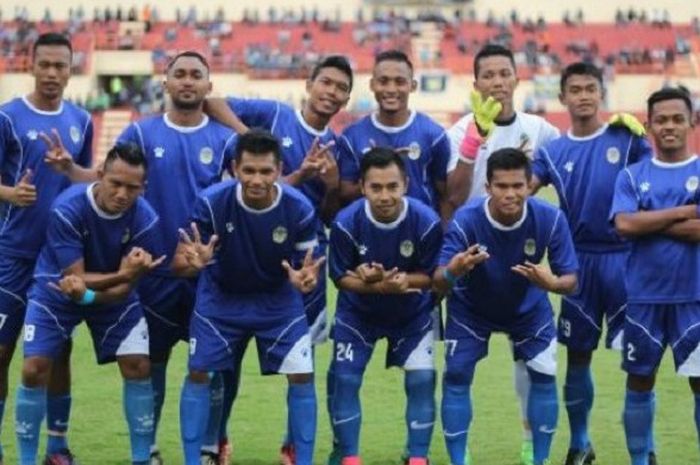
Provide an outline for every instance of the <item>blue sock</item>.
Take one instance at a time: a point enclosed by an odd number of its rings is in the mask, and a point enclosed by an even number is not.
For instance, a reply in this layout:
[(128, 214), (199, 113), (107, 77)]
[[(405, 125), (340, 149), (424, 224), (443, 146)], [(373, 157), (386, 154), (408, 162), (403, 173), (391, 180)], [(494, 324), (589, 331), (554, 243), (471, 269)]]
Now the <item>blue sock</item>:
[(625, 399), (623, 417), (627, 446), (632, 461), (632, 465), (647, 465), (648, 457), (648, 446), (650, 433), (653, 423), (653, 409), (652, 392), (638, 392), (627, 389)]
[(189, 377), (186, 377), (182, 391), (180, 403), (180, 421), (181, 437), (185, 458), (185, 465), (200, 465), (200, 455), (203, 436), (205, 432), (209, 413), (210, 395), (209, 383), (195, 383), (190, 381)]
[(590, 442), (588, 431), (588, 422), (593, 403), (594, 395), (594, 386), (590, 366), (588, 365), (569, 365), (567, 369), (565, 386), (564, 387), (564, 398), (571, 432), (570, 441), (570, 449), (577, 450), (584, 450), (589, 446)]
[(167, 362), (151, 362), (151, 375), (153, 392), (154, 406), (154, 429), (152, 446), (155, 446), (157, 442), (156, 439), (158, 427), (160, 420), (164, 402), (166, 387)]
[(47, 397), (47, 431), (48, 435), (47, 448), (47, 455), (54, 454), (68, 449), (67, 437), (66, 436), (71, 407), (72, 399), (70, 395), (65, 395), (53, 396), (49, 394)]
[(463, 465), (465, 462), (465, 458), (468, 439), (468, 432), (472, 417), (472, 408), (470, 394), (470, 384), (453, 384), (446, 375), (443, 381), (443, 394), (441, 408), (441, 415), (446, 446), (450, 459), (450, 463), (454, 465)]
[(288, 417), (291, 421), (291, 430), (293, 434), (292, 440), (295, 448), (296, 460), (296, 465), (311, 465), (313, 460), (313, 456), (317, 422), (317, 408), (315, 386), (313, 381), (301, 384), (290, 384), (288, 388)]
[[(652, 423), (652, 426), (649, 431), (648, 440), (648, 451), (653, 452), (656, 450), (655, 443), (654, 427)], [(651, 393), (651, 409), (652, 418), (656, 417), (655, 416), (656, 406), (656, 398), (655, 393), (653, 390)]]
[(152, 382), (151, 377), (139, 380), (131, 380), (125, 379), (123, 385), (123, 404), (130, 438), (132, 461), (137, 462), (148, 461), (150, 456), (150, 448), (153, 439), (154, 425), (154, 406)]
[(15, 428), (19, 451), (20, 465), (35, 465), (38, 451), (40, 429), (43, 421), (46, 409), (46, 387), (28, 388), (21, 385), (17, 388), (16, 401), (16, 419)]
[(224, 390), (224, 395), (222, 409), (222, 413), (219, 436), (221, 440), (228, 439), (228, 434), (227, 425), (231, 415), (232, 407), (237, 396), (240, 384), (240, 379), (241, 367), (238, 363), (234, 372), (228, 370), (221, 372), (223, 378)]
[(333, 420), (333, 402), (335, 394), (335, 367), (332, 361), (326, 375), (326, 406), (330, 423), (330, 429), (332, 436), (333, 449), (337, 448), (338, 441)]
[(416, 370), (405, 372), (405, 389), (407, 397), (406, 416), (406, 422), (408, 429), (408, 448), (410, 457), (427, 457), (435, 421), (435, 386), (436, 374), (434, 370)]
[(217, 452), (220, 433), (222, 411), (224, 396), (224, 392), (223, 377), (219, 371), (211, 378), (210, 387), (210, 398), (209, 413), (207, 425), (203, 438), (203, 449), (213, 452)]
[[(1, 433), (2, 422), (4, 415), (5, 403), (5, 399), (1, 399), (0, 402), (0, 435)], [(0, 459), (4, 456), (4, 452), (3, 451), (1, 443), (0, 445)]]
[(694, 418), (697, 432), (698, 436), (698, 443), (700, 447), (700, 394), (694, 394), (695, 407), (694, 412)]
[(360, 387), (362, 383), (362, 374), (357, 374), (339, 373), (335, 372), (335, 396), (333, 400), (333, 408), (332, 421), (341, 456), (353, 456), (358, 455), (359, 447), (359, 436), (362, 414), (359, 393)]
[(544, 374), (528, 369), (528, 372), (530, 376), (531, 384), (528, 401), (527, 417), (530, 424), (533, 437), (534, 465), (541, 465), (549, 456), (552, 440), (557, 426), (558, 410), (557, 388), (554, 376)]

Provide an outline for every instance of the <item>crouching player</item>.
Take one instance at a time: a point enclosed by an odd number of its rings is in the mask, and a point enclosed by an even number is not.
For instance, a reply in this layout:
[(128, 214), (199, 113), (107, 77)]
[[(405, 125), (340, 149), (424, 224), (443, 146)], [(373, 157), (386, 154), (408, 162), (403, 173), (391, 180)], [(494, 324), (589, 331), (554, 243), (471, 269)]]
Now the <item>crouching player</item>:
[[(174, 271), (181, 276), (199, 276), (195, 305), (190, 328), (189, 375), (185, 381), (181, 398), (181, 430), (186, 465), (200, 465), (200, 449), (209, 414), (209, 373), (236, 369), (236, 362), (252, 336), (256, 339), (261, 370), (265, 374), (286, 374), (289, 380), (288, 413), (294, 432), (292, 439), (298, 465), (311, 465), (316, 427), (316, 399), (314, 387), (311, 344), (302, 296), (315, 288), (323, 258), (312, 260), (312, 253), (318, 245), (316, 234), (317, 222), (313, 207), (303, 194), (291, 186), (278, 184), (281, 172), (280, 145), (276, 138), (264, 130), (254, 129), (240, 136), (235, 152), (234, 169), (236, 179), (215, 185), (202, 192), (195, 203), (191, 237), (184, 231), (173, 264)], [(293, 269), (290, 263), (302, 263), (299, 269)]]
[(407, 396), (406, 419), (408, 433), (409, 465), (425, 465), (435, 419), (435, 404), (434, 337), (431, 313), (434, 303), (431, 289), (431, 276), (437, 262), (442, 236), (440, 218), (431, 208), (419, 201), (405, 196), (408, 183), (404, 161), (393, 149), (376, 147), (367, 152), (360, 162), (360, 186), (365, 198), (356, 201), (339, 213), (331, 228), (330, 253), (330, 274), (339, 289), (333, 337), (335, 355), (332, 362), (336, 378), (332, 419), (344, 465), (360, 465), (358, 456), (361, 415), (359, 392), (364, 372), (377, 340), (384, 337), (388, 340), (386, 364), (405, 369), (405, 389)]
[(21, 465), (35, 465), (39, 433), (46, 407), (46, 388), (53, 361), (71, 337), (74, 328), (83, 321), (88, 324), (99, 364), (116, 361), (124, 379), (123, 400), (131, 441), (132, 464), (147, 465), (153, 430), (153, 400), (148, 353), (149, 344), (147, 326), (141, 305), (133, 288), (139, 277), (158, 266), (165, 257), (154, 260), (149, 252), (154, 249), (154, 225), (159, 221), (154, 211), (141, 196), (146, 173), (146, 161), (137, 145), (117, 145), (108, 153), (103, 168), (98, 171), (99, 180), (91, 185), (79, 184), (68, 189), (57, 198), (51, 211), (45, 244), (40, 253), (34, 275), (34, 283), (29, 291), (29, 301), (24, 328), (24, 360), (21, 385), (17, 389), (16, 430)]
[[(567, 294), (575, 291), (578, 266), (568, 225), (562, 212), (557, 208), (535, 198), (528, 198), (531, 170), (527, 156), (521, 150), (506, 148), (493, 152), (487, 163), (487, 197), (473, 200), (459, 210), (448, 227), (434, 279), (436, 289), (448, 294), (445, 347), (446, 361), (443, 383), (442, 418), (447, 449), (452, 465), (465, 465), (468, 432), (472, 414), (470, 394), (476, 363), (487, 355), (489, 338), (492, 332), (505, 332), (511, 340), (515, 360), (522, 360), (526, 364), (531, 383), (528, 400), (527, 418), (532, 428), (535, 465), (549, 463), (548, 457), (557, 422), (558, 406), (555, 380), (556, 366), (556, 327), (546, 291)], [(550, 267), (542, 263), (546, 252)]]

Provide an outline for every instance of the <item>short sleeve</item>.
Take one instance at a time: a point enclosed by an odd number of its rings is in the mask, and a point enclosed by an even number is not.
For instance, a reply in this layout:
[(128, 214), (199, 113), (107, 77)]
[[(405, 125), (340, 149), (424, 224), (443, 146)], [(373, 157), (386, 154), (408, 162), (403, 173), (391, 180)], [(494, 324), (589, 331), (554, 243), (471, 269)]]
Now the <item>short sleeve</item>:
[(548, 185), (551, 183), (550, 168), (549, 155), (545, 147), (538, 148), (534, 159), (532, 163), (532, 172), (538, 179), (542, 185)]
[(235, 133), (226, 140), (223, 151), (221, 174), (228, 173), (231, 177), (235, 177), (233, 170), (232, 163), (235, 157), (235, 153), (238, 137)]
[(132, 229), (135, 232), (132, 237), (129, 245), (132, 247), (139, 247), (150, 253), (154, 259), (161, 255), (162, 241), (159, 240), (158, 233), (156, 226), (159, 220), (158, 216), (145, 199), (140, 198), (137, 204), (137, 211), (134, 219), (134, 223)]
[(195, 202), (192, 212), (191, 221), (195, 223), (202, 238), (202, 243), (208, 243), (212, 235), (217, 234), (214, 215), (210, 200), (207, 196), (200, 195)]
[(226, 101), (231, 110), (247, 127), (257, 127), (272, 130), (273, 127), (280, 111), (280, 103), (272, 100), (255, 99), (228, 98)]
[[(294, 256), (290, 258), (296, 261), (304, 258), (308, 250), (313, 249), (317, 249), (319, 245), (317, 233), (317, 217), (315, 211), (309, 202), (305, 200), (300, 202), (299, 215), (294, 236)], [(314, 252), (314, 256), (318, 255)]]
[(543, 119), (542, 129), (539, 135), (540, 136), (538, 142), (536, 149), (540, 147), (544, 146), (550, 142), (560, 137), (560, 132), (557, 127), (556, 127), (547, 121)]
[(621, 213), (631, 213), (639, 211), (639, 199), (634, 184), (632, 173), (627, 169), (618, 172), (612, 204), (608, 220), (613, 221), (616, 214)]
[(437, 266), (442, 244), (442, 228), (440, 220), (437, 217), (435, 220), (422, 235), (420, 239), (420, 251), (419, 264), (420, 270), (432, 276), (432, 274)]
[(460, 147), (463, 140), (471, 117), (468, 115), (462, 118), (447, 131), (447, 136), (449, 140), (450, 150), (450, 156), (447, 168), (448, 173), (452, 171), (456, 168), (460, 155)]
[(441, 131), (441, 133), (432, 144), (431, 149), (431, 162), (430, 169), (431, 179), (435, 181), (445, 181), (447, 177), (447, 170), (451, 154), (450, 142), (445, 131)]
[(359, 180), (359, 157), (355, 152), (351, 142), (347, 134), (344, 134), (339, 137), (338, 150), (338, 165), (340, 177), (340, 180), (356, 182)]
[(92, 121), (88, 115), (84, 131), (83, 140), (83, 144), (79, 153), (76, 160), (77, 164), (84, 168), (89, 168), (92, 163), (92, 153), (93, 139), (94, 129)]
[(469, 242), (465, 232), (461, 224), (461, 216), (456, 215), (449, 224), (443, 240), (438, 262), (439, 266), (446, 266), (455, 255), (464, 251), (469, 247)]
[(359, 264), (354, 240), (351, 234), (344, 225), (337, 221), (331, 225), (329, 249), (329, 274), (331, 279), (336, 283), (344, 276), (346, 275), (347, 271), (354, 270)]
[(79, 220), (72, 215), (70, 211), (59, 208), (55, 208), (51, 213), (48, 227), (46, 243), (53, 251), (58, 264), (61, 270), (66, 269), (84, 257), (84, 247), (83, 238), (80, 232), (82, 228)]
[(653, 149), (649, 141), (646, 137), (633, 136), (633, 141), (631, 150), (629, 155), (628, 164), (632, 164), (649, 159), (653, 158)]
[(142, 151), (145, 151), (144, 143), (139, 130), (136, 123), (130, 123), (124, 130), (117, 138), (116, 144), (125, 144), (132, 143), (138, 145)]
[(556, 215), (549, 242), (548, 249), (548, 261), (553, 272), (557, 275), (561, 275), (575, 273), (579, 268), (579, 266), (574, 247), (573, 241), (568, 223), (563, 213), (558, 209)]

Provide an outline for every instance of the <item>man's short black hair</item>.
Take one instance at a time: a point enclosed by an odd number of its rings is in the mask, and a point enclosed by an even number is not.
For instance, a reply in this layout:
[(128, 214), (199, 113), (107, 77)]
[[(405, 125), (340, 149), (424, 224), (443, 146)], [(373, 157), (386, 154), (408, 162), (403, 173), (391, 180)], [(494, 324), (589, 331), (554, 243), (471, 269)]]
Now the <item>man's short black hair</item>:
[(647, 101), (647, 116), (650, 120), (651, 118), (653, 107), (658, 102), (669, 100), (682, 100), (685, 104), (690, 114), (693, 115), (693, 108), (689, 93), (686, 88), (678, 87), (668, 87), (656, 91), (650, 95)]
[(48, 32), (40, 35), (34, 43), (32, 51), (32, 57), (36, 56), (36, 52), (38, 47), (43, 46), (63, 46), (67, 47), (72, 55), (73, 51), (71, 42), (65, 35), (58, 33), (52, 32)]
[(407, 55), (403, 52), (399, 50), (393, 49), (389, 50), (383, 51), (376, 55), (374, 65), (375, 66), (384, 61), (393, 61), (405, 63), (409, 68), (412, 74), (414, 69), (411, 61)]
[(279, 140), (267, 130), (259, 128), (253, 128), (238, 137), (235, 153), (235, 159), (237, 163), (241, 161), (243, 152), (253, 155), (267, 155), (271, 153), (274, 155), (275, 163), (281, 162), (280, 145)]
[(515, 72), (516, 67), (513, 53), (509, 49), (497, 44), (487, 44), (475, 55), (473, 64), (474, 74), (475, 77), (478, 77), (479, 71), (479, 66), (480, 60), (490, 57), (495, 56), (503, 56), (509, 59)]
[(523, 151), (515, 148), (503, 148), (493, 152), (488, 159), (487, 164), (487, 182), (491, 182), (495, 171), (501, 170), (506, 171), (519, 170), (521, 169), (525, 171), (526, 178), (529, 182), (532, 176), (532, 169), (530, 160)]
[(385, 168), (394, 163), (399, 169), (404, 178), (406, 175), (406, 169), (404, 160), (398, 152), (392, 148), (388, 147), (374, 147), (367, 151), (363, 156), (360, 162), (360, 179), (364, 180), (367, 172), (372, 168)]
[(166, 69), (166, 73), (170, 72), (170, 71), (178, 59), (185, 57), (191, 57), (196, 59), (200, 61), (204, 65), (208, 72), (210, 71), (210, 67), (208, 62), (204, 56), (200, 53), (195, 51), (189, 50), (191, 51), (187, 51), (181, 52), (174, 56), (169, 62)]
[(144, 170), (147, 170), (147, 160), (139, 145), (131, 142), (119, 143), (110, 149), (106, 156), (104, 163), (104, 171), (107, 171), (110, 166), (118, 159), (134, 167), (143, 166)]
[(349, 80), (350, 90), (352, 90), (353, 84), (353, 73), (352, 68), (347, 58), (341, 55), (328, 55), (317, 63), (312, 70), (309, 80), (314, 81), (320, 73), (323, 68), (336, 68), (347, 76)]
[(568, 78), (574, 75), (582, 75), (594, 77), (600, 83), (601, 90), (604, 88), (603, 83), (603, 76), (602, 72), (599, 68), (592, 64), (581, 62), (576, 62), (567, 66), (562, 73), (560, 80), (560, 90), (563, 95)]

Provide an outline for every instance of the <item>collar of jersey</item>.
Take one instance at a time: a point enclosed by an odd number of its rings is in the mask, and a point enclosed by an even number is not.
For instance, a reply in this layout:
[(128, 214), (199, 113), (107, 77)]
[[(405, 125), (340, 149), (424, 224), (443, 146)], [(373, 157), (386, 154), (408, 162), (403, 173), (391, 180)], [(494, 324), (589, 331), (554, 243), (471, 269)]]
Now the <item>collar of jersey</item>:
[(313, 135), (318, 137), (322, 137), (326, 135), (328, 131), (328, 125), (322, 130), (318, 130), (309, 125), (304, 119), (301, 110), (297, 109), (295, 113), (298, 121), (301, 126), (308, 132)]
[(494, 125), (499, 126), (506, 127), (512, 125), (516, 120), (518, 116), (518, 112), (514, 112), (512, 117), (506, 120), (502, 121), (494, 120)]
[(585, 136), (575, 136), (573, 133), (571, 127), (567, 132), (567, 137), (573, 141), (588, 141), (598, 137), (604, 133), (608, 129), (609, 125), (606, 123), (593, 133), (589, 135)]
[(386, 126), (379, 122), (378, 117), (378, 112), (373, 112), (370, 116), (371, 122), (376, 128), (381, 130), (387, 133), (397, 133), (402, 131), (408, 127), (412, 124), (416, 116), (416, 111), (410, 110), (409, 116), (407, 120), (403, 125), (399, 126)]
[(255, 214), (263, 214), (268, 212), (272, 210), (277, 207), (281, 200), (283, 193), (282, 187), (279, 183), (275, 182), (274, 185), (276, 187), (278, 195), (270, 206), (263, 209), (255, 209), (245, 204), (242, 194), (242, 186), (239, 181), (236, 185), (236, 191), (235, 193), (237, 201), (242, 208), (248, 212)]
[(106, 212), (100, 208), (97, 204), (95, 199), (93, 190), (97, 183), (98, 182), (93, 182), (87, 186), (86, 194), (90, 204), (92, 208), (98, 216), (104, 219), (110, 220), (114, 220), (120, 218), (124, 213), (112, 214)]
[(401, 200), (403, 200), (403, 208), (397, 219), (389, 223), (384, 223), (377, 220), (373, 217), (370, 206), (369, 201), (365, 199), (364, 209), (366, 216), (377, 228), (387, 230), (393, 229), (399, 225), (405, 218), (407, 214), (408, 208), (408, 201), (406, 197)]
[(653, 157), (651, 160), (653, 164), (659, 167), (664, 168), (670, 168), (670, 169), (683, 167), (696, 161), (698, 157), (697, 155), (693, 155), (686, 160), (678, 162), (673, 163), (669, 162), (660, 161), (657, 157)]
[(497, 221), (492, 217), (488, 208), (488, 205), (491, 199), (491, 196), (487, 196), (483, 203), (483, 208), (486, 215), (487, 219), (492, 226), (496, 229), (503, 231), (512, 231), (518, 229), (523, 224), (527, 217), (528, 211), (527, 204), (527, 200), (525, 201), (523, 211), (521, 218), (512, 225), (508, 226), (504, 225)]
[(39, 114), (44, 115), (58, 115), (62, 113), (64, 104), (64, 102), (62, 99), (58, 109), (53, 111), (41, 110), (35, 107), (29, 100), (26, 95), (21, 97), (26, 106), (32, 111)]
[(179, 132), (184, 133), (191, 133), (196, 131), (207, 125), (209, 121), (209, 116), (203, 113), (203, 119), (198, 125), (194, 126), (181, 126), (176, 124), (171, 121), (166, 113), (164, 113), (163, 118), (165, 125)]

